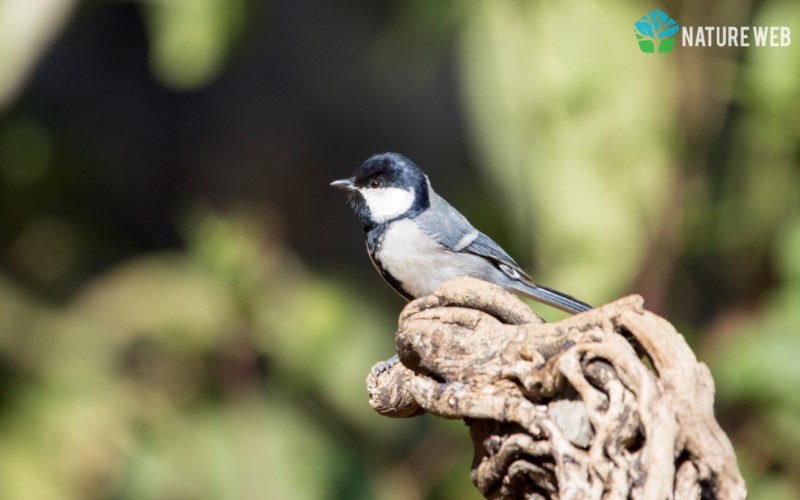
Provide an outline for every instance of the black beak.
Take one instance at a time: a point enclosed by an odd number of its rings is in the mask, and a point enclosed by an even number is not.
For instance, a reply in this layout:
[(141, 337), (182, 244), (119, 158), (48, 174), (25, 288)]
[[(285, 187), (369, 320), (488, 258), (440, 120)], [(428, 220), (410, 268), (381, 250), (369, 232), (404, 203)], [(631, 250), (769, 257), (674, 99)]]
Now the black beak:
[(352, 179), (342, 179), (331, 182), (330, 185), (336, 188), (340, 189), (344, 191), (354, 191), (357, 189), (354, 185)]

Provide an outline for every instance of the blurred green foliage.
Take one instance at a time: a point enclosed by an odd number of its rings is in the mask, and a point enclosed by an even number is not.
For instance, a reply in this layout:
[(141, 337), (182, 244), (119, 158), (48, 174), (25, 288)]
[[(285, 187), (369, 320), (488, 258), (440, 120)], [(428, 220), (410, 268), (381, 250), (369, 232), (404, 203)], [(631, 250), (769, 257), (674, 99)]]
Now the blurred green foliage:
[[(424, 418), (408, 421), (379, 418), (368, 408), (363, 382), (371, 364), (392, 354), (392, 333), (401, 304), (373, 294), (380, 285), (362, 254), (355, 267), (305, 261), (283, 236), (287, 220), (307, 210), (300, 197), (267, 199), (263, 208), (238, 199), (219, 210), (198, 189), (163, 214), (178, 235), (173, 243), (139, 247), (125, 230), (109, 231), (101, 213), (87, 212), (87, 195), (108, 202), (137, 184), (105, 179), (81, 163), (89, 156), (78, 148), (80, 124), (59, 124), (59, 111), (25, 97), (23, 83), (65, 24), (82, 22), (81, 8), (105, 12), (112, 2), (54, 2), (49, 9), (18, 0), (0, 2), (0, 26), (11, 26), (21, 11), (26, 29), (1, 30), (0, 56), (0, 110), (11, 106), (18, 91), (27, 105), (4, 115), (0, 126), (0, 499), (308, 498), (459, 499), (478, 497), (467, 478), (472, 449), (462, 424)], [(643, 7), (620, 2), (473, 0), (459, 3), (397, 2), (368, 15), (383, 16), (369, 47), (356, 46), (346, 26), (335, 25), (336, 40), (281, 37), (290, 65), (329, 67), (326, 60), (295, 62), (292, 49), (340, 44), (355, 58), (364, 51), (364, 72), (352, 77), (347, 104), (369, 99), (357, 80), (363, 75), (378, 96), (412, 96), (434, 86), (443, 67), (452, 70), (468, 141), (496, 206), (486, 207), (464, 195), (464, 212), (477, 214), (487, 234), (515, 234), (502, 244), (536, 270), (537, 280), (597, 304), (634, 291), (687, 334), (716, 377), (718, 417), (733, 441), (753, 498), (800, 498), (800, 425), (800, 42), (782, 49), (675, 49), (669, 54), (641, 54), (632, 31)], [(148, 77), (180, 96), (215, 87), (239, 53), (258, 50), (250, 38), (259, 11), (289, 12), (317, 30), (324, 24), (321, 4), (209, 0), (156, 0), (135, 4), (147, 41)], [(800, 38), (800, 3), (778, 0), (750, 3), (714, 1), (701, 10), (690, 2), (674, 2), (662, 8), (681, 24), (786, 25)], [(280, 153), (265, 169), (289, 169), (291, 153), (313, 157), (316, 153), (281, 143), (298, 124), (268, 130)], [(359, 236), (324, 232), (332, 219), (351, 217), (342, 205), (311, 208), (324, 218), (316, 241)], [(302, 184), (280, 188), (313, 190), (333, 177), (327, 159), (315, 171), (303, 172)], [(380, 126), (409, 128), (437, 110), (415, 108), (422, 118), (381, 117)], [(215, 135), (253, 134), (244, 145), (265, 137), (252, 131), (260, 120), (251, 118)], [(191, 138), (182, 146), (199, 150), (190, 171), (213, 162), (210, 152)], [(86, 125), (97, 142), (139, 139), (104, 135), (87, 110)], [(216, 106), (247, 107), (258, 100), (257, 92), (240, 104), (232, 93)], [(449, 163), (445, 175), (432, 178), (438, 190), (461, 173)], [(251, 177), (231, 170), (224, 154), (216, 175)], [(509, 228), (484, 214), (510, 214)], [(125, 185), (109, 194), (93, 192), (95, 187)], [(161, 116), (147, 114), (142, 121), (155, 128)], [(343, 70), (326, 73), (331, 81), (348, 77)], [(356, 108), (369, 128), (375, 116)], [(147, 210), (150, 199), (136, 199), (136, 210)], [(357, 120), (348, 112), (332, 128)], [(336, 19), (360, 19), (354, 8)], [(45, 96), (81, 91), (50, 88)], [(326, 81), (309, 88), (330, 92)]]
[(800, 414), (800, 365), (796, 362), (800, 346), (800, 239), (800, 218), (795, 216), (777, 245), (777, 262), (782, 283), (767, 299), (758, 315), (747, 320), (726, 344), (715, 349), (708, 359), (717, 378), (717, 392), (720, 403), (745, 412), (745, 416), (734, 414), (730, 419), (739, 420), (736, 433), (732, 437), (736, 446), (740, 464), (747, 477), (760, 479), (751, 482), (751, 497), (756, 498), (794, 498), (798, 490), (797, 476), (792, 473), (784, 475), (783, 470), (797, 471), (800, 463), (793, 450), (800, 446), (800, 430), (797, 425)]
[[(0, 365), (4, 366), (0, 428), (5, 441), (0, 453), (0, 498), (107, 498), (116, 494), (128, 498), (328, 498), (338, 490), (343, 498), (376, 498), (382, 475), (358, 456), (364, 449), (398, 446), (411, 427), (377, 417), (366, 404), (362, 384), (372, 362), (388, 354), (391, 340), (375, 332), (392, 332), (391, 318), (366, 297), (335, 282), (311, 275), (264, 226), (243, 215), (222, 216), (200, 211), (186, 218), (186, 251), (152, 254), (129, 260), (92, 279), (65, 304), (53, 308), (6, 280), (0, 286)], [(354, 477), (366, 482), (359, 494), (346, 494)]]
[(237, 38), (242, 31), (247, 15), (248, 3), (244, 0), (150, 0), (143, 3), (152, 46), (151, 63), (155, 75), (166, 84), (179, 89), (194, 89), (206, 84), (221, 71)]
[(652, 231), (669, 196), (669, 186), (675, 175), (669, 168), (669, 147), (675, 140), (669, 125), (677, 91), (670, 84), (668, 59), (636, 57), (627, 29), (640, 8), (620, 3), (609, 5), (568, 0), (556, 6), (535, 2), (479, 2), (465, 23), (462, 52), (466, 92), (476, 137), (487, 173), (508, 197), (517, 233), (526, 236), (525, 247), (535, 252), (544, 271), (539, 279), (545, 283), (558, 283), (562, 289), (581, 289), (590, 301), (614, 295), (632, 281), (645, 256)]

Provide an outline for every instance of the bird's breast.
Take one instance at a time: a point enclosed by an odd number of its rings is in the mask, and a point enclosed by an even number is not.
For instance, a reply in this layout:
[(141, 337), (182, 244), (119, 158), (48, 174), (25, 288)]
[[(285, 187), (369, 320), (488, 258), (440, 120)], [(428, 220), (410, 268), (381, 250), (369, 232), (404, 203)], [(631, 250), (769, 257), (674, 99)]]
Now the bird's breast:
[(373, 255), (380, 265), (392, 278), (398, 282), (406, 293), (414, 297), (429, 295), (444, 282), (459, 276), (472, 276), (484, 279), (484, 274), (490, 272), (486, 261), (476, 255), (451, 251), (422, 230), (410, 219), (403, 219), (394, 222), (386, 229), (380, 242), (376, 247)]

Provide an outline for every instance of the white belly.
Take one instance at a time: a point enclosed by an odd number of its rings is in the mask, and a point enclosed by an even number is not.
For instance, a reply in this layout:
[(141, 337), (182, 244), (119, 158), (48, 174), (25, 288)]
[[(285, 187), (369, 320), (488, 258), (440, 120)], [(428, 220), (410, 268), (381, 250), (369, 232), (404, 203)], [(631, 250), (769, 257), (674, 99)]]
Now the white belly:
[(377, 257), (387, 272), (400, 282), (408, 293), (415, 297), (429, 295), (442, 284), (451, 279), (461, 276), (471, 276), (483, 279), (487, 279), (491, 267), (483, 258), (469, 254), (452, 252), (441, 245), (428, 235), (423, 232), (410, 220), (401, 220), (392, 224), (385, 234)]

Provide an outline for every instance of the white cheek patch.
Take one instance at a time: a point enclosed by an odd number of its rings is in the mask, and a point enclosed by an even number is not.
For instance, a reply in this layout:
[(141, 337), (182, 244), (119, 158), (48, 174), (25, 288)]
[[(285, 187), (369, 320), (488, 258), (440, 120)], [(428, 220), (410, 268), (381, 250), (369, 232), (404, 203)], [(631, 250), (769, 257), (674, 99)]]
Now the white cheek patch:
[(381, 223), (400, 216), (410, 209), (414, 203), (415, 195), (413, 191), (393, 187), (376, 189), (364, 188), (359, 190), (365, 201), (372, 217), (376, 222)]

